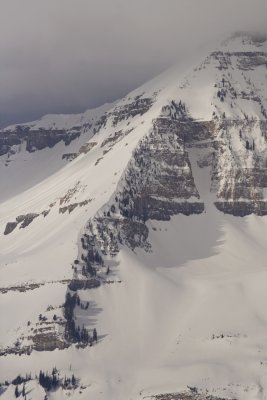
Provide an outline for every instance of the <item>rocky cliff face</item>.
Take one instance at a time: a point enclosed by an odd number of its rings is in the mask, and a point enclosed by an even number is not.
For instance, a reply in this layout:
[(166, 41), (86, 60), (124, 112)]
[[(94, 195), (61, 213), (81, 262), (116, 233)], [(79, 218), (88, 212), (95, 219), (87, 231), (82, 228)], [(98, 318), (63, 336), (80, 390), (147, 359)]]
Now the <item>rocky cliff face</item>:
[(251, 50), (251, 51), (213, 53), (210, 58), (215, 61), (215, 65), (221, 72), (220, 77), (215, 84), (217, 94), (213, 115), (216, 126), (215, 136), (217, 141), (217, 149), (214, 154), (214, 159), (212, 171), (212, 189), (216, 192), (217, 198), (215, 205), (221, 211), (234, 215), (242, 216), (253, 213), (260, 215), (267, 215), (267, 199), (266, 195), (267, 179), (267, 131), (266, 94), (265, 85), (260, 84), (266, 80), (267, 52)]
[(225, 121), (218, 128), (222, 138), (219, 144), (218, 150), (215, 154), (214, 164), (212, 172), (212, 183), (217, 193), (218, 200), (215, 203), (216, 207), (223, 212), (235, 215), (242, 216), (254, 213), (258, 215), (267, 215), (267, 201), (266, 197), (267, 179), (267, 148), (266, 144), (267, 134), (265, 121), (240, 121)]
[[(187, 215), (195, 213), (201, 213), (204, 209), (204, 205), (201, 200), (193, 178), (192, 171), (185, 144), (185, 137), (186, 129), (193, 137), (196, 126), (191, 119), (187, 116), (182, 104), (176, 104), (173, 100), (172, 104), (164, 107), (160, 116), (153, 121), (153, 127), (151, 131), (142, 141), (134, 153), (125, 175), (123, 188), (118, 195), (118, 207), (122, 215), (128, 218), (134, 218), (145, 222), (147, 219), (169, 220), (171, 216), (180, 213)], [(199, 133), (202, 134), (203, 129), (199, 126)]]
[[(149, 251), (150, 247), (149, 240), (149, 230), (146, 224), (147, 219), (163, 221), (169, 220), (173, 216), (181, 213), (185, 215), (199, 214), (204, 211), (205, 206), (196, 187), (188, 154), (185, 136), (187, 134), (187, 141), (192, 142), (197, 138), (201, 140), (209, 136), (214, 123), (198, 122), (194, 121), (188, 114), (185, 105), (181, 102), (173, 101), (162, 108), (160, 116), (153, 121), (152, 129), (138, 144), (111, 200), (99, 212), (97, 216), (89, 221), (84, 234), (81, 238), (82, 248), (76, 264), (76, 273), (86, 276), (98, 276), (101, 280), (102, 270), (107, 268), (106, 259), (116, 256), (123, 244), (134, 250), (137, 246)], [(115, 143), (111, 140), (104, 142), (104, 147), (110, 148)]]
[[(0, 130), (0, 156), (7, 154), (14, 154), (17, 150), (15, 146), (24, 145), (25, 143), (26, 151), (31, 152), (54, 147), (57, 143), (62, 142), (66, 145), (68, 145), (74, 140), (86, 133), (96, 133), (105, 123), (107, 118), (106, 113), (112, 106), (112, 104), (104, 104), (106, 105), (93, 110), (89, 110), (82, 114), (67, 115), (47, 115), (39, 120), (29, 123), (13, 125), (4, 129)], [(84, 141), (88, 140), (87, 136)]]
[[(83, 131), (84, 127), (76, 127), (76, 129), (69, 130), (59, 129), (41, 129), (41, 128), (37, 130), (28, 128), (29, 127), (24, 128), (21, 126), (17, 126), (15, 130), (9, 131), (10, 130), (0, 131), (0, 156), (8, 153), (12, 154), (14, 145), (20, 145), (26, 142), (26, 150), (29, 152), (33, 152), (37, 150), (41, 150), (47, 147), (51, 148), (55, 146), (58, 142), (63, 141), (67, 145), (71, 143), (71, 141), (79, 137)], [(89, 129), (92, 127), (90, 125), (86, 127)]]

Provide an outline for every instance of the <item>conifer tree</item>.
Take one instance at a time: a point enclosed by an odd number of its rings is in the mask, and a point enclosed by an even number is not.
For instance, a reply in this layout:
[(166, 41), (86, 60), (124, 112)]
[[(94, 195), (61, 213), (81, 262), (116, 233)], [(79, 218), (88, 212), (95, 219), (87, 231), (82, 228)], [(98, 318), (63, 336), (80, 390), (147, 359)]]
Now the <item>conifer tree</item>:
[(73, 373), (72, 378), (72, 385), (75, 386), (76, 384), (76, 379)]
[(20, 395), (18, 388), (18, 387), (16, 384), (15, 391), (15, 396), (17, 399)]
[(95, 328), (94, 327), (93, 334), (93, 341), (97, 342), (97, 332)]

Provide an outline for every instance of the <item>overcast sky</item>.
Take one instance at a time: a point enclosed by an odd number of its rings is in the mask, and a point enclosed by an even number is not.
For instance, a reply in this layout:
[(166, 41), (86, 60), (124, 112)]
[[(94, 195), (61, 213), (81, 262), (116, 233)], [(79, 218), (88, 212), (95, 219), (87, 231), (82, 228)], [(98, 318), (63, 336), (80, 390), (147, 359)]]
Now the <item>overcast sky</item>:
[(173, 63), (186, 56), (187, 52), (217, 36), (239, 30), (267, 30), (267, 0), (0, 0), (0, 126), (35, 119), (46, 113), (57, 112), (79, 112), (119, 98), (154, 76)]

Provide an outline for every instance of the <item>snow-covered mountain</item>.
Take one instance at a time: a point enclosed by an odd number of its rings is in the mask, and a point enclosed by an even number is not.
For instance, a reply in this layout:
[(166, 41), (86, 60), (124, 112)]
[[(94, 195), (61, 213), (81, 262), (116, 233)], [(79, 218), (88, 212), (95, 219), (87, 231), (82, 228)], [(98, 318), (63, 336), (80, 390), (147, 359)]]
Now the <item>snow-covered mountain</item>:
[[(32, 123), (8, 127), (0, 132), (1, 206), (0, 210), (1, 288), (0, 366), (3, 381), (16, 383), (3, 386), (3, 400), (15, 398), (15, 388), (22, 392), (24, 384), (14, 378), (32, 373), (25, 386), (26, 398), (44, 399), (44, 387), (60, 385), (58, 389), (46, 392), (49, 399), (141, 399), (153, 396), (157, 399), (264, 399), (267, 394), (266, 367), (267, 358), (266, 335), (267, 316), (264, 305), (266, 301), (267, 153), (267, 42), (265, 38), (239, 33), (219, 45), (167, 71), (115, 103), (75, 116), (48, 116)], [(39, 373), (50, 373), (56, 367), (50, 381)]]

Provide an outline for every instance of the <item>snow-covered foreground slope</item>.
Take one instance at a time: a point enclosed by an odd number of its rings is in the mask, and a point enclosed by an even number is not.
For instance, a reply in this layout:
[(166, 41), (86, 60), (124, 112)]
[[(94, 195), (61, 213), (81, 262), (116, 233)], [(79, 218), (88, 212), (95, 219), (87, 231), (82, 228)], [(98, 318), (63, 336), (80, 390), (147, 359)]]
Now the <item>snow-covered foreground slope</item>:
[[(2, 379), (9, 379), (26, 372), (39, 373), (39, 369), (50, 370), (55, 364), (62, 372), (63, 376), (71, 370), (81, 378), (81, 383), (87, 387), (79, 398), (109, 399), (141, 398), (145, 395), (186, 389), (187, 384), (230, 396), (240, 393), (240, 399), (262, 399), (261, 390), (266, 394), (266, 325), (267, 317), (264, 305), (266, 301), (266, 219), (252, 216), (241, 219), (211, 211), (200, 216), (178, 216), (166, 223), (152, 222), (153, 232), (151, 236), (152, 254), (138, 252), (138, 256), (129, 251), (121, 251), (113, 282), (80, 296), (90, 300), (91, 306), (87, 322), (91, 328), (96, 325), (101, 338), (97, 346), (81, 349), (70, 348), (64, 351), (36, 352), (28, 355), (2, 357), (1, 362)], [(28, 320), (36, 320), (39, 313), (44, 311), (48, 304), (56, 305), (62, 303), (62, 292), (60, 284), (50, 284), (42, 288), (18, 294), (10, 293), (3, 295), (2, 313), (3, 319), (2, 329), (8, 329), (9, 338), (13, 327), (18, 327)]]
[[(17, 164), (28, 177), (31, 169), (37, 171), (37, 178), (16, 192), (11, 191), (11, 182), (16, 172), (15, 162), (4, 168), (2, 174), (6, 194), (0, 208), (0, 305), (2, 320), (0, 328), (0, 361), (1, 381), (11, 381), (18, 375), (39, 376), (40, 370), (51, 372), (56, 365), (62, 379), (76, 375), (79, 384), (47, 392), (48, 399), (143, 399), (156, 394), (176, 393), (196, 387), (199, 392), (232, 399), (261, 400), (267, 396), (266, 369), (267, 365), (266, 258), (267, 253), (265, 200), (267, 183), (264, 162), (267, 153), (264, 111), (267, 107), (266, 78), (266, 43), (238, 36), (189, 70), (185, 79), (183, 67), (166, 73), (128, 95), (107, 111), (100, 127), (83, 147), (81, 136), (69, 145), (77, 147), (72, 161), (60, 168), (50, 167), (65, 147), (63, 143), (31, 153), (24, 150), (16, 155)], [(26, 399), (44, 399), (45, 392), (35, 379), (26, 383)], [(97, 329), (98, 341), (92, 345), (77, 332), (78, 327), (93, 337), (93, 328)], [(3, 387), (2, 400), (14, 399), (15, 384)], [(46, 171), (41, 177), (38, 167), (45, 168), (46, 154), (52, 156)], [(74, 309), (67, 302), (66, 292), (75, 299)], [(191, 391), (190, 400), (199, 398)]]

